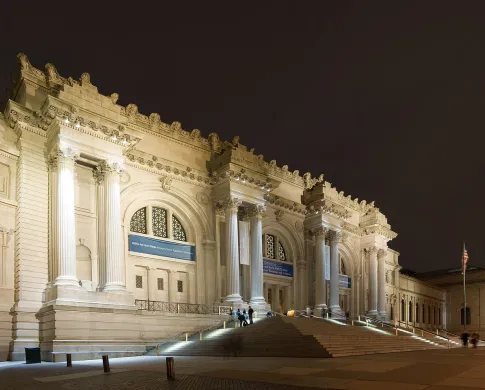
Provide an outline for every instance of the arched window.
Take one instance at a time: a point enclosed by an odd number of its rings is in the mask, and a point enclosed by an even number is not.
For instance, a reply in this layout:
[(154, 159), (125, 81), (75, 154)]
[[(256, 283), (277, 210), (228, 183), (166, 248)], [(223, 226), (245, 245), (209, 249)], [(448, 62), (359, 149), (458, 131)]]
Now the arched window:
[(422, 304), (422, 312), (421, 323), (425, 324), (423, 323), (425, 323), (425, 306), (426, 305)]
[(405, 303), (403, 298), (401, 301), (401, 321), (405, 322)]
[(182, 224), (175, 214), (173, 214), (170, 210), (154, 206), (147, 206), (136, 211), (133, 215), (130, 222), (130, 232), (145, 234), (161, 238), (164, 238), (187, 242), (187, 234)]
[(395, 305), (391, 304), (390, 309), (390, 316), (391, 322), (394, 318), (394, 306)]
[(416, 303), (415, 310), (416, 311), (415, 316), (415, 322), (419, 323), (419, 307), (418, 303)]
[(413, 306), (411, 301), (409, 301), (409, 322), (412, 322), (413, 312)]
[(263, 234), (264, 251), (263, 256), (269, 259), (273, 259), (283, 261), (289, 261), (286, 251), (283, 245), (277, 236), (270, 234)]

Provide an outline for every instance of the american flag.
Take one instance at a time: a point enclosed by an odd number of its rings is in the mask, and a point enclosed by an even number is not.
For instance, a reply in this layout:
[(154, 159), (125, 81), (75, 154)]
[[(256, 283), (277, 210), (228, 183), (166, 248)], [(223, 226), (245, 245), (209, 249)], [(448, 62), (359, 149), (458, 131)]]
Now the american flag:
[(464, 245), (463, 255), (462, 260), (463, 269), (465, 272), (467, 268), (468, 258), (468, 254), (466, 249)]

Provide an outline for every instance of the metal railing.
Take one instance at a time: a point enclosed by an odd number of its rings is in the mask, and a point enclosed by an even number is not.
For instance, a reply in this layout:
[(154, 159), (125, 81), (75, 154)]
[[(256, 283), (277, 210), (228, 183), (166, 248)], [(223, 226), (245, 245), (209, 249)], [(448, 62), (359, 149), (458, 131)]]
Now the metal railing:
[(229, 306), (216, 305), (212, 306), (200, 304), (179, 303), (145, 300), (135, 300), (135, 304), (138, 310), (143, 310), (157, 312), (162, 312), (186, 314), (195, 314), (218, 315), (231, 315), (231, 307)]

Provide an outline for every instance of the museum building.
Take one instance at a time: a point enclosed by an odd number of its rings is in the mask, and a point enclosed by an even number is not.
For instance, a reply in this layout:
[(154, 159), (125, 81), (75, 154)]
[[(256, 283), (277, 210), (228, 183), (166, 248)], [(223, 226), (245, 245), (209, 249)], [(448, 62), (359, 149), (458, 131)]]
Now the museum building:
[(142, 115), (135, 104), (118, 105), (118, 94), (102, 95), (85, 72), (78, 80), (62, 77), (51, 63), (43, 71), (33, 67), (26, 56), (19, 53), (20, 75), (0, 117), (0, 326), (0, 359), (23, 359), (25, 346), (40, 346), (45, 360), (55, 360), (56, 352), (142, 351), (148, 343), (179, 333), (181, 323), (194, 329), (218, 320), (221, 309), (252, 306), (261, 312), (312, 308), (318, 313), (326, 309), (353, 317), (364, 314), (387, 320), (408, 322), (428, 328), (446, 327), (446, 290), (401, 273), (397, 252), (387, 246), (396, 236), (383, 213), (371, 202), (350, 197), (323, 178), (281, 166), (242, 144), (237, 136), (230, 142), (221, 140), (215, 132), (204, 138), (198, 129), (185, 131), (179, 122), (163, 123), (157, 113)]

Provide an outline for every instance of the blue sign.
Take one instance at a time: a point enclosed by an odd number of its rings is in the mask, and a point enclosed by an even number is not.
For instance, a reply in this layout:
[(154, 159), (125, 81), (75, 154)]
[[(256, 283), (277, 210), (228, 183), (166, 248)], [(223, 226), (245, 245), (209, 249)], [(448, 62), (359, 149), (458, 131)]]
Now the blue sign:
[(267, 259), (263, 259), (263, 273), (274, 275), (290, 277), (293, 277), (293, 265), (289, 263), (283, 263)]
[(339, 275), (339, 287), (350, 288), (351, 288), (351, 278), (347, 276), (343, 275)]
[(152, 255), (167, 257), (183, 260), (196, 261), (195, 246), (193, 245), (162, 240), (131, 234), (129, 237), (129, 251)]

